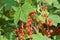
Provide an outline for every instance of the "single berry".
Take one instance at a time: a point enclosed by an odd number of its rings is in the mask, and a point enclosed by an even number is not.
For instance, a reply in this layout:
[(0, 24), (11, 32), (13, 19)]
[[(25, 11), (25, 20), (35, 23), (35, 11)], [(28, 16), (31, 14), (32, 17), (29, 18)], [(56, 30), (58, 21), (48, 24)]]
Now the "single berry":
[(45, 23), (41, 21), (40, 20), (40, 25), (43, 25)]
[(42, 15), (45, 20), (47, 18), (47, 14), (44, 14)]
[(50, 36), (52, 35), (47, 35), (48, 38), (52, 37)]
[(31, 30), (29, 33), (28, 31), (28, 35), (31, 35), (32, 34)]
[(26, 23), (25, 26), (28, 27), (31, 25), (28, 23)]
[(35, 12), (32, 12), (28, 15), (30, 16), (34, 16), (35, 14)]
[(52, 20), (47, 20), (47, 25), (52, 26)]
[(54, 32), (52, 31), (54, 30), (50, 30), (50, 33)]

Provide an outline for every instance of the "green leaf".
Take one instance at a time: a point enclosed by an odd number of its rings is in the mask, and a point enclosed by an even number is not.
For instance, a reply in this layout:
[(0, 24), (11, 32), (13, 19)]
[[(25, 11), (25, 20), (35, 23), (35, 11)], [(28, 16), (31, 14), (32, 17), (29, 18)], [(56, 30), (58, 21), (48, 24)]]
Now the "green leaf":
[(32, 4), (32, 0), (25, 0), (25, 2), (30, 4), (31, 2)]
[(10, 40), (15, 40), (15, 33), (11, 32), (10, 36)]
[(40, 40), (41, 36), (42, 37), (41, 33), (40, 35), (38, 34), (34, 34), (32, 35), (33, 39), (34, 40)]
[(60, 21), (60, 17), (57, 15), (48, 15), (50, 16), (47, 18), (52, 20), (52, 24), (55, 26), (57, 26), (57, 23), (60, 23), (59, 19)]
[(13, 11), (17, 11), (19, 7), (12, 6), (12, 8), (15, 10)]
[(44, 36), (40, 33), (38, 34), (34, 34), (32, 35), (33, 39), (34, 40), (51, 40), (51, 39), (45, 36)]
[(13, 5), (14, 6), (18, 6), (18, 4), (13, 0), (9, 0), (11, 1), (8, 0), (8, 3), (6, 3), (6, 7), (5, 5), (6, 9), (11, 9)]
[(8, 10), (12, 8), (12, 6), (19, 6), (18, 3), (14, 0), (4, 0), (6, 1), (2, 0), (0, 2), (3, 2), (1, 3), (5, 4), (5, 8)]
[(19, 3), (20, 3), (21, 0), (15, 0)]
[(60, 4), (59, 4), (58, 0), (52, 0), (53, 2), (53, 6), (57, 8), (60, 8)]
[(14, 17), (14, 23), (16, 26), (20, 18), (21, 10), (19, 7), (18, 10), (15, 12)]
[(42, 21), (45, 22), (44, 18), (40, 15), (37, 17), (38, 21)]
[(19, 20), (19, 19), (24, 22), (27, 22), (29, 13), (34, 11), (34, 9), (30, 4), (26, 3), (19, 9), (18, 7), (18, 10), (15, 12), (14, 19), (15, 26)]
[(54, 36), (54, 40), (60, 40), (60, 35), (58, 36)]
[[(45, 0), (45, 2), (50, 5), (51, 5), (53, 1), (51, 0)], [(44, 1), (44, 0), (43, 0), (43, 1)]]
[(9, 40), (7, 38), (1, 35), (0, 36), (0, 40)]
[(34, 10), (32, 6), (30, 4), (26, 3), (22, 6), (21, 10), (20, 19), (21, 20), (23, 20), (21, 21), (27, 22), (29, 13), (33, 11)]

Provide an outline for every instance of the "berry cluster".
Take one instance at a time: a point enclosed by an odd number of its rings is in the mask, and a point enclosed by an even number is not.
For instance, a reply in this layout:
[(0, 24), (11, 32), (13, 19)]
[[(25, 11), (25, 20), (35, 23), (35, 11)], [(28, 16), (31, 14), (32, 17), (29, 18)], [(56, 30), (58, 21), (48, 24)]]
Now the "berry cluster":
[(17, 35), (16, 40), (20, 39), (18, 38), (23, 39), (24, 35), (24, 32), (22, 28), (18, 29), (20, 30), (14, 30), (14, 31)]
[(52, 20), (47, 20), (47, 24), (48, 26), (52, 26)]
[(57, 26), (54, 30), (54, 34), (56, 35), (60, 35), (60, 30)]
[(31, 35), (32, 33), (32, 27), (29, 26), (32, 24), (32, 18), (28, 18), (28, 22), (25, 24), (27, 33), (29, 34), (27, 35)]
[(51, 32), (52, 34), (53, 30), (46, 30), (46, 35), (47, 37), (51, 37)]
[[(52, 20), (51, 19), (48, 19), (48, 15), (46, 13), (44, 13), (41, 15), (44, 21), (45, 20), (45, 22), (42, 21), (41, 19), (40, 21), (37, 21), (37, 19), (34, 19), (36, 13), (35, 12), (31, 12), (31, 13), (30, 12), (28, 17), (28, 21), (26, 23), (24, 23), (24, 27), (25, 27), (24, 29), (27, 29), (25, 30), (28, 35), (28, 36), (31, 36), (35, 29), (35, 32), (40, 30), (39, 29), (42, 29), (40, 31), (43, 31), (42, 34), (44, 35), (44, 34), (49, 38), (51, 37), (51, 33), (53, 33), (53, 30), (47, 29), (47, 28), (51, 27), (53, 24), (52, 24)], [(15, 30), (15, 33), (19, 36), (16, 38), (18, 40), (19, 38), (18, 37), (20, 37), (22, 40), (24, 36), (24, 31), (23, 28), (20, 28), (18, 30)], [(40, 12), (47, 10), (47, 6), (43, 6), (40, 8)], [(57, 27), (55, 31), (59, 32), (58, 28)], [(46, 27), (44, 27), (44, 24), (47, 25)], [(43, 29), (45, 29), (43, 30)], [(45, 32), (43, 33), (43, 32)], [(33, 26), (32, 26), (33, 25)], [(48, 26), (49, 26), (49, 27)], [(55, 34), (56, 34), (56, 33)]]
[(32, 29), (33, 31), (32, 27), (29, 26), (32, 24), (32, 18), (31, 17), (35, 15), (35, 12), (31, 12), (29, 15), (30, 17), (28, 19), (27, 23), (25, 24), (27, 33), (29, 34), (27, 35), (31, 35), (32, 33)]
[(28, 18), (28, 22), (24, 25), (27, 27), (29, 27), (32, 23), (32, 18)]
[(32, 30), (34, 29), (27, 27), (26, 26), (26, 30), (29, 36), (30, 35), (32, 34)]

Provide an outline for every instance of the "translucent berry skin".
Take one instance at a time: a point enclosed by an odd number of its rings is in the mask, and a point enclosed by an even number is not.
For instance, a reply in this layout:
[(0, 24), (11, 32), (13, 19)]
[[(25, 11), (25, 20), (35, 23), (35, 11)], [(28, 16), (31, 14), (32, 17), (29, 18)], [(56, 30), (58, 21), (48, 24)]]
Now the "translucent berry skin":
[(53, 33), (53, 30), (51, 28), (50, 33)]

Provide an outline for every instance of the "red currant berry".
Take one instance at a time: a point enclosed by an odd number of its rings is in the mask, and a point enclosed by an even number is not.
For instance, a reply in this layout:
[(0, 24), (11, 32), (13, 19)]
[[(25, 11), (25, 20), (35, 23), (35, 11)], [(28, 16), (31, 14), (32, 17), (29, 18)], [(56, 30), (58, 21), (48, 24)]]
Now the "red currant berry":
[(52, 26), (52, 23), (50, 23), (49, 26)]
[(52, 35), (47, 35), (48, 38), (52, 37), (50, 36)]
[(35, 14), (35, 12), (32, 12), (28, 15), (30, 16), (34, 16)]
[(31, 35), (32, 34), (31, 30), (29, 33), (28, 31), (28, 35)]
[(30, 28), (31, 31), (34, 29)]
[(32, 18), (28, 18), (28, 22), (33, 20), (32, 19)]
[(50, 35), (50, 32), (46, 33), (49, 35)]
[(28, 32), (32, 31), (28, 28), (28, 29), (25, 30)]
[(52, 26), (52, 20), (48, 20), (47, 23), (47, 25)]
[(41, 25), (43, 25), (45, 23), (41, 21), (40, 24)]
[(45, 20), (47, 17), (47, 16), (48, 15), (44, 14), (42, 15)]
[(50, 33), (54, 32), (52, 31), (54, 30), (50, 30)]
[(49, 30), (46, 30), (46, 32), (49, 32)]
[(49, 23), (53, 22), (51, 21), (53, 20), (48, 20)]
[(31, 25), (32, 23), (33, 22), (29, 21), (28, 24)]
[(28, 23), (26, 23), (25, 26), (28, 27), (31, 25)]

